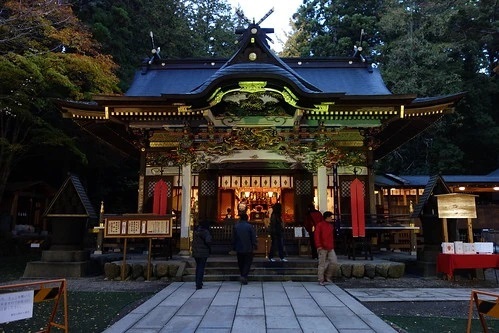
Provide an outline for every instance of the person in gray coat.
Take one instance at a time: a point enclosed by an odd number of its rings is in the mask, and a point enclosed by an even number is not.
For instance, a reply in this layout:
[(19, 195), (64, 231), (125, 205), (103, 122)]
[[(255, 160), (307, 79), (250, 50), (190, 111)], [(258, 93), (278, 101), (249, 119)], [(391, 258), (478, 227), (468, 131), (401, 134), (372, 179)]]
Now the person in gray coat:
[(210, 226), (209, 222), (204, 221), (200, 222), (194, 230), (193, 236), (192, 251), (192, 255), (195, 259), (196, 265), (195, 281), (197, 290), (202, 288), (206, 264), (208, 258), (211, 252), (211, 248), (212, 238), (209, 228)]
[(245, 213), (240, 213), (240, 219), (238, 223), (236, 223), (233, 229), (233, 250), (237, 252), (237, 257), (241, 283), (245, 285), (248, 283), (248, 277), (253, 259), (253, 252), (257, 247), (257, 242), (255, 229), (248, 223), (248, 215)]

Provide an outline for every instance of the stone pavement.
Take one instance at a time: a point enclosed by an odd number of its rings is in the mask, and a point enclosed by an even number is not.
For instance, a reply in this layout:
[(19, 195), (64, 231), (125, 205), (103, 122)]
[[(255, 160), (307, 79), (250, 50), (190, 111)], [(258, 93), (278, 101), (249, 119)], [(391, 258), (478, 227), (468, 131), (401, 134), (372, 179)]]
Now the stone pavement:
[[(226, 282), (205, 282), (203, 289), (196, 291), (193, 282), (175, 282), (162, 290), (105, 331), (106, 333), (191, 332), (249, 332), (253, 333), (266, 332), (388, 332), (397, 332), (359, 302), (465, 301), (469, 301), (472, 288), (348, 288), (344, 290), (333, 284), (324, 287), (312, 282), (251, 282), (247, 285), (242, 285), (238, 282), (224, 281)], [(485, 289), (478, 290), (499, 293), (499, 288)]]
[(234, 281), (205, 282), (203, 289), (197, 290), (192, 282), (175, 282), (162, 290), (126, 316), (107, 329), (103, 333), (130, 333), (167, 332), (171, 333), (190, 332), (202, 333), (207, 332), (232, 332), (237, 333), (284, 332), (288, 333), (299, 332), (343, 332), (358, 333), (377, 332), (388, 333), (396, 331), (345, 291), (333, 284), (321, 286), (313, 282), (250, 282), (247, 286)]
[[(472, 288), (371, 288), (353, 289), (348, 288), (344, 290), (361, 302), (394, 302), (417, 301), (469, 301)], [(492, 288), (488, 289), (478, 288), (473, 288), (474, 289), (482, 291), (486, 291), (499, 294), (499, 288)]]

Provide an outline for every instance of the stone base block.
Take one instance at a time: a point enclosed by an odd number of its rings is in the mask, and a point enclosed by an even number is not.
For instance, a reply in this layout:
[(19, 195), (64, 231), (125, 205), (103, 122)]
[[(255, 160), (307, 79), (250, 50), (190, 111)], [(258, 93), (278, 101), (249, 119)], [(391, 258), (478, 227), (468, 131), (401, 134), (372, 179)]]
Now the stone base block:
[(58, 278), (81, 277), (86, 276), (88, 271), (89, 266), (89, 262), (85, 261), (81, 262), (56, 262), (36, 261), (27, 263), (23, 277), (24, 278)]
[(83, 250), (75, 251), (53, 250), (42, 251), (41, 261), (50, 262), (79, 262), (88, 261), (90, 258), (90, 251), (81, 251)]

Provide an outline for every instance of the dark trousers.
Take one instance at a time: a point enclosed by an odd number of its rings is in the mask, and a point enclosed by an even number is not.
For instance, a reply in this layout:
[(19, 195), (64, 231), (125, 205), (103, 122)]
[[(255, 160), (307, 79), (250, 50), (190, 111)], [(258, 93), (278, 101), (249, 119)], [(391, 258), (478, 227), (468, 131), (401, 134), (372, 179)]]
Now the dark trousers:
[(196, 266), (195, 279), (196, 287), (198, 288), (202, 287), (206, 264), (208, 258), (206, 257), (195, 257)]
[(317, 259), (318, 257), (317, 249), (315, 244), (314, 233), (315, 232), (310, 232), (309, 234), (309, 238), (311, 250), (311, 255), (313, 259)]
[(253, 253), (237, 253), (237, 255), (238, 265), (241, 277), (247, 278), (249, 274), (253, 259)]
[(283, 259), (284, 257), (284, 252), (283, 237), (281, 236), (275, 235), (271, 235), (271, 246), (270, 251), (268, 257), (269, 259), (273, 258), (274, 254), (277, 250), (279, 257), (279, 258)]

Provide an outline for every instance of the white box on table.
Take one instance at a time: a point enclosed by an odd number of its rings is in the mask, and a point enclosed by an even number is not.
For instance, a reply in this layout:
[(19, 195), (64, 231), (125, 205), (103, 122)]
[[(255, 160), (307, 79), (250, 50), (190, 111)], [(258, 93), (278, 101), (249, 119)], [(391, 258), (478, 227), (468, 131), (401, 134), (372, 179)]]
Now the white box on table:
[(465, 254), (476, 254), (477, 250), (476, 252), (475, 244), (473, 243), (463, 243), (464, 253)]
[(493, 242), (476, 242), (475, 245), (476, 252), (482, 254), (492, 254), (494, 251)]
[(454, 254), (454, 243), (447, 242), (443, 242), (441, 245), (442, 249), (442, 253), (449, 254)]
[(464, 246), (462, 241), (456, 241), (455, 240), (454, 245), (455, 254), (464, 254)]

